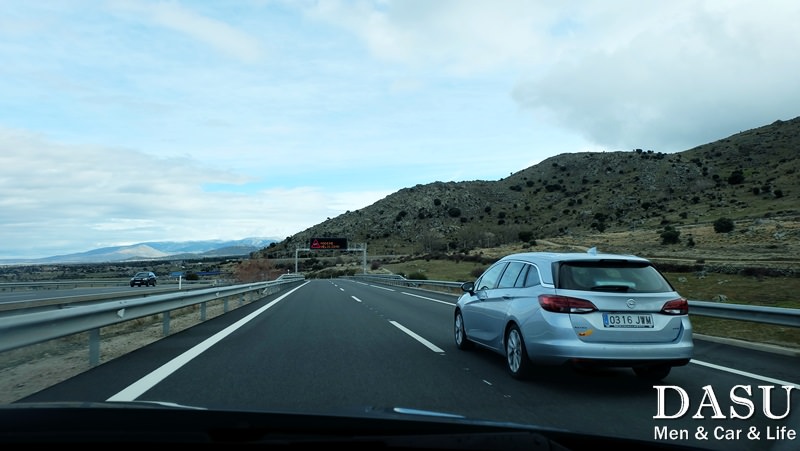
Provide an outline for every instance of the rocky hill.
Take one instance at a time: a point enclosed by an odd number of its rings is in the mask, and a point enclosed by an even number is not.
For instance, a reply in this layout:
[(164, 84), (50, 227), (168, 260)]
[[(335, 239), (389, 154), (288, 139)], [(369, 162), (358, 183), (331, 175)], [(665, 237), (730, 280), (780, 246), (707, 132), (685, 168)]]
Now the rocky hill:
[[(410, 255), (483, 252), (487, 249), (546, 248), (572, 248), (598, 245), (609, 251), (620, 251), (661, 257), (796, 260), (800, 251), (800, 117), (743, 132), (681, 152), (667, 154), (643, 149), (558, 155), (496, 181), (435, 182), (403, 189), (367, 207), (342, 214), (253, 253), (250, 257), (293, 258), (296, 249), (307, 248), (312, 237), (346, 237), (351, 247), (364, 243), (372, 255)], [(734, 229), (721, 233), (713, 225), (720, 219), (732, 221)]]

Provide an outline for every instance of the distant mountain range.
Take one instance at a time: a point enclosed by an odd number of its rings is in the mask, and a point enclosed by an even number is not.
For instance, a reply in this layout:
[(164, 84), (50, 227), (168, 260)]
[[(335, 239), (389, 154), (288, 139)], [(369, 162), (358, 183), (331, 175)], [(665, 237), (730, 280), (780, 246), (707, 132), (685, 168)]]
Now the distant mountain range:
[(0, 260), (0, 264), (42, 264), (65, 263), (102, 263), (132, 261), (170, 259), (189, 259), (246, 256), (265, 247), (278, 240), (269, 238), (251, 237), (238, 240), (213, 240), (177, 242), (173, 241), (159, 242), (146, 242), (123, 246), (104, 247), (84, 252), (33, 259)]

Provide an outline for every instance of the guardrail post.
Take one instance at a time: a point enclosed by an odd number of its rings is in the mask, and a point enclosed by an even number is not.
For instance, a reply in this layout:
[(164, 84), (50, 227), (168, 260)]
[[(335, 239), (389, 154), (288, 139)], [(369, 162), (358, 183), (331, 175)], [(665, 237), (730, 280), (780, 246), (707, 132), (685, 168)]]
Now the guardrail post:
[(206, 320), (206, 316), (207, 302), (202, 302), (200, 305), (200, 319), (201, 321), (205, 321)]
[(99, 364), (100, 356), (100, 328), (96, 328), (89, 331), (89, 362), (91, 367), (97, 366)]
[(169, 335), (170, 325), (170, 311), (166, 311), (163, 313), (162, 320), (162, 326), (163, 336), (167, 336)]

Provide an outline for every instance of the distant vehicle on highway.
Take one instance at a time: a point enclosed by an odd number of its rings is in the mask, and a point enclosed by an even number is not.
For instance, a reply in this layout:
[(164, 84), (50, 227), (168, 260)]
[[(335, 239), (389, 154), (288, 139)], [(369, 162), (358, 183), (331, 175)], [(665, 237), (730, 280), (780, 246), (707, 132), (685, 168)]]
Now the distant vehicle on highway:
[(131, 278), (130, 283), (130, 287), (139, 286), (156, 286), (156, 282), (157, 278), (153, 272), (138, 272)]

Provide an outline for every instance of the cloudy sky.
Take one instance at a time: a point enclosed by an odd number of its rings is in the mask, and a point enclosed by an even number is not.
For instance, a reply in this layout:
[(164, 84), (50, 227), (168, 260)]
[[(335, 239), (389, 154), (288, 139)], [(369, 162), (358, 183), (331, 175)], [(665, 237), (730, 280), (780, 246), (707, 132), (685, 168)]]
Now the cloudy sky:
[(440, 181), (498, 180), (561, 153), (641, 149), (663, 152), (683, 151), (745, 130), (800, 116), (800, 2), (763, 0), (581, 1), (487, 0), (273, 0), (161, 1), (139, 0), (0, 0), (0, 259), (45, 257), (139, 242), (269, 237), (279, 240), (345, 212), (363, 208), (403, 188)]

